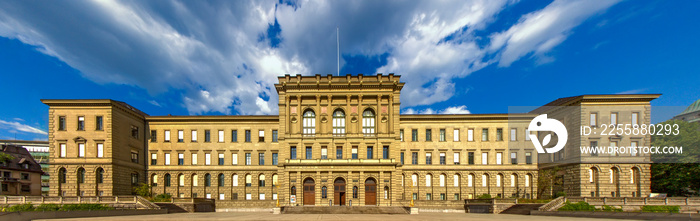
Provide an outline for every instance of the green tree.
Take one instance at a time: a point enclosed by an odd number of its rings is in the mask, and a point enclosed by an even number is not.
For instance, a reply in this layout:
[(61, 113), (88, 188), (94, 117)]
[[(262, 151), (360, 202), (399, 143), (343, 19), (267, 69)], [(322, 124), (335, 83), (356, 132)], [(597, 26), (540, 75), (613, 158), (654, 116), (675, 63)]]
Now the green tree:
[(678, 125), (679, 134), (675, 135), (671, 134), (655, 135), (651, 135), (651, 146), (666, 147), (666, 146), (683, 147), (683, 154), (651, 154), (651, 160), (655, 163), (651, 165), (651, 192), (666, 193), (670, 196), (690, 196), (697, 195), (700, 188), (700, 158), (700, 124), (687, 122), (678, 120), (670, 120), (660, 124)]
[(561, 182), (555, 179), (557, 175), (561, 169), (559, 167), (555, 167), (551, 169), (540, 170), (538, 174), (537, 185), (537, 195), (539, 199), (548, 198), (553, 196), (552, 190), (555, 185), (559, 185), (563, 184), (557, 182)]
[(145, 183), (139, 183), (139, 185), (133, 188), (133, 192), (137, 195), (144, 197), (151, 197), (152, 195), (151, 190), (151, 186)]
[(14, 156), (11, 155), (3, 152), (0, 152), (0, 162), (4, 162), (14, 159)]

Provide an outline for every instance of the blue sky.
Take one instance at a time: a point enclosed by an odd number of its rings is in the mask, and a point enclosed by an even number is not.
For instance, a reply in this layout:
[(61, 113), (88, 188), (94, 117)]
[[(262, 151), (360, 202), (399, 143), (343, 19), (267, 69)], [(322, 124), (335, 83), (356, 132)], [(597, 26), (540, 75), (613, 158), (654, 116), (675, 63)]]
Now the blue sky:
[(4, 107), (0, 109), (0, 139), (47, 140), (47, 108), (39, 99), (112, 99), (124, 101), (151, 115), (168, 115), (277, 114), (275, 76), (286, 74), (336, 74), (336, 27), (340, 28), (341, 74), (397, 73), (406, 84), (401, 97), (403, 113), (507, 113), (509, 106), (539, 106), (561, 97), (585, 94), (662, 93), (662, 97), (652, 102), (652, 106), (678, 106), (653, 115), (658, 119), (669, 118), (700, 97), (698, 86), (700, 63), (700, 30), (699, 1), (331, 1), (119, 1), (9, 1), (0, 1), (0, 85)]

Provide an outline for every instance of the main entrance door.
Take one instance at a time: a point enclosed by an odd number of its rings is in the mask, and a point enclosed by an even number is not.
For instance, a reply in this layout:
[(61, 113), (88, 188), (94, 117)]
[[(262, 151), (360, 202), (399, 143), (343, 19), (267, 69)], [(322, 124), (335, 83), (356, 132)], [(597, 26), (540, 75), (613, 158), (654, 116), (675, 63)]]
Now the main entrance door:
[(376, 205), (376, 185), (377, 187), (376, 181), (372, 178), (370, 178), (365, 181), (365, 205)]
[(303, 187), (304, 185), (303, 192), (303, 205), (315, 205), (315, 183), (313, 179), (309, 178), (307, 178), (304, 182)]
[(346, 205), (345, 201), (346, 197), (346, 187), (345, 180), (341, 178), (337, 178), (334, 182), (334, 205)]

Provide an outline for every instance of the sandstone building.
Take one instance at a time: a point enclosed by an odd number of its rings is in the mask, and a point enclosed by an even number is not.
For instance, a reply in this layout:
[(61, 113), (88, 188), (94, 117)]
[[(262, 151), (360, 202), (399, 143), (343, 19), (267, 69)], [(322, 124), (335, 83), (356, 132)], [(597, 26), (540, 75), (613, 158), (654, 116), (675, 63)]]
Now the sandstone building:
[[(562, 168), (557, 175), (567, 187), (561, 189), (570, 195), (589, 196), (589, 190), (598, 192), (617, 191), (619, 196), (645, 195), (649, 193), (649, 156), (635, 156), (622, 163), (588, 161), (574, 151), (575, 144), (567, 145), (561, 159), (551, 154), (538, 154), (526, 133), (529, 122), (541, 112), (557, 114), (557, 109), (540, 108), (530, 113), (512, 114), (400, 115), (402, 81), (399, 75), (379, 75), (373, 76), (281, 76), (276, 87), (279, 97), (279, 114), (266, 116), (150, 116), (122, 102), (110, 100), (42, 100), (49, 108), (49, 141), (51, 152), (51, 195), (114, 195), (131, 194), (132, 186), (144, 181), (150, 184), (155, 195), (165, 193), (177, 197), (217, 198), (217, 207), (273, 207), (278, 199), (281, 205), (407, 205), (411, 199), (418, 201), (458, 200), (475, 198), (483, 194), (499, 197), (533, 198), (538, 196), (538, 175), (540, 170)], [(617, 114), (620, 121), (629, 121), (634, 113), (639, 123), (649, 123), (649, 101), (660, 95), (585, 95), (556, 101), (549, 105), (580, 107), (575, 126), (588, 121), (590, 111), (597, 113), (596, 121), (606, 121), (604, 115)], [(617, 139), (595, 138), (602, 145), (635, 143), (642, 146), (649, 142), (649, 136)], [(609, 183), (606, 178), (610, 168), (616, 169), (615, 182)], [(635, 176), (636, 184), (622, 184), (624, 177)], [(588, 171), (592, 168), (596, 169), (594, 182), (589, 182)], [(588, 142), (589, 137), (581, 137), (576, 144)], [(590, 105), (604, 105), (610, 109), (596, 109)]]

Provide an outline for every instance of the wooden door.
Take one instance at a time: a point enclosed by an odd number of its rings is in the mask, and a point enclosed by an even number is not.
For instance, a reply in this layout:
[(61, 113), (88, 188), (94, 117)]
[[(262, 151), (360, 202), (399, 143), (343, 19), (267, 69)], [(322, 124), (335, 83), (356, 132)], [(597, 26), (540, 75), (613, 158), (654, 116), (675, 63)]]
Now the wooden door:
[(304, 181), (303, 205), (315, 205), (315, 185), (314, 180), (309, 178)]
[(346, 205), (345, 202), (346, 185), (344, 180), (339, 178), (334, 183), (334, 205)]
[(365, 205), (376, 205), (376, 182), (374, 179), (370, 178), (365, 181)]

